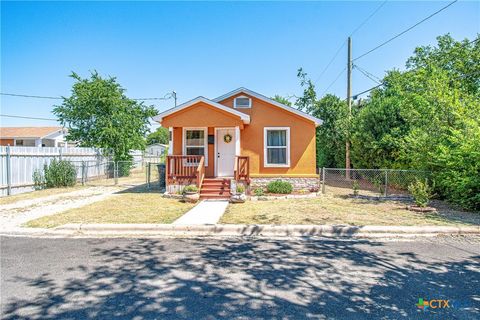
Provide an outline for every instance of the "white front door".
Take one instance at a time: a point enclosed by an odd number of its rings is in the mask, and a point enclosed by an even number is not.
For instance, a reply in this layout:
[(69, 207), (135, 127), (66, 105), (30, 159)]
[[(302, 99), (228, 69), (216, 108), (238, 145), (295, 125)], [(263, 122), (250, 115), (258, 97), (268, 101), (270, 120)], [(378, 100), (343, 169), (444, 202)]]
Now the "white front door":
[(216, 129), (216, 138), (217, 166), (216, 175), (220, 177), (229, 177), (233, 176), (234, 172), (235, 152), (236, 148), (235, 147), (236, 142), (235, 137), (235, 128), (228, 128), (224, 129)]

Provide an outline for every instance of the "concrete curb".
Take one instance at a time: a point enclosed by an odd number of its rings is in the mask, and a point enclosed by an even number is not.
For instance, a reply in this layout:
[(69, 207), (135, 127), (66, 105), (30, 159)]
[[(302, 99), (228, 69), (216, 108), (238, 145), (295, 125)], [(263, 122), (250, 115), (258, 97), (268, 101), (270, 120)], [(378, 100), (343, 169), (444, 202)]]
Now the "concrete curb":
[(393, 237), (397, 238), (428, 237), (443, 235), (480, 235), (480, 226), (464, 227), (438, 226), (353, 226), (331, 225), (236, 225), (230, 224), (222, 225), (218, 224), (212, 225), (183, 225), (161, 224), (68, 224), (52, 229), (40, 229), (20, 228), (12, 231), (4, 232), (0, 231), (0, 234), (13, 236), (80, 237), (139, 237), (143, 236), (150, 237), (158, 236), (177, 237), (221, 236), (298, 237), (333, 237), (356, 238), (386, 238)]
[(70, 224), (54, 228), (55, 232), (66, 233), (74, 233), (86, 235), (152, 235), (175, 236), (258, 236), (291, 237), (309, 237), (313, 236), (322, 237), (362, 237), (405, 236), (409, 237), (416, 236), (457, 235), (480, 234), (480, 226), (472, 227), (426, 226), (422, 227), (412, 226), (339, 226), (333, 225), (236, 225), (230, 224), (222, 225), (218, 224), (214, 225), (183, 225), (161, 224)]

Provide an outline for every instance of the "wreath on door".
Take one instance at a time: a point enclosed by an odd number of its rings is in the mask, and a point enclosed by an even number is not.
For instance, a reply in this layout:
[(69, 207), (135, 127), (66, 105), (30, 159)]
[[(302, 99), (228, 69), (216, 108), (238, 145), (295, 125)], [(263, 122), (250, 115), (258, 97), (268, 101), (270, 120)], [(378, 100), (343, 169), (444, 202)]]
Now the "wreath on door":
[(227, 134), (224, 135), (223, 139), (225, 143), (230, 143), (232, 140), (232, 135), (231, 135), (227, 133)]

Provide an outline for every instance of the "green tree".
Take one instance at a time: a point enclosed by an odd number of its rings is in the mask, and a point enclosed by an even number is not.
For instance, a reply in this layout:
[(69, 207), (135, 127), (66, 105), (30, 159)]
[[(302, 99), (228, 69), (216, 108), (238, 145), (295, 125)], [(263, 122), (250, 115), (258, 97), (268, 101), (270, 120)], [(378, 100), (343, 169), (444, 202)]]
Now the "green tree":
[(156, 144), (156, 143), (163, 144), (168, 144), (169, 142), (169, 132), (168, 128), (163, 127), (159, 127), (153, 132), (147, 135), (147, 145)]
[(292, 103), (285, 97), (281, 96), (277, 94), (273, 97), (271, 99), (280, 103), (288, 106), (292, 106)]
[(384, 87), (373, 91), (368, 101), (354, 119), (354, 129), (352, 135), (352, 159), (355, 166), (359, 167), (376, 168), (383, 167), (427, 170), (433, 173), (437, 194), (466, 208), (480, 210), (480, 145), (478, 137), (480, 136), (480, 41), (456, 41), (448, 35), (438, 37), (438, 46), (419, 47), (407, 62), (407, 69), (402, 72), (395, 70), (388, 72), (383, 81)]
[(104, 148), (115, 161), (122, 160), (132, 160), (129, 151), (133, 149), (145, 149), (145, 136), (148, 131), (149, 119), (158, 112), (151, 106), (145, 106), (143, 103), (127, 98), (124, 90), (114, 77), (103, 78), (96, 72), (92, 72), (89, 78), (82, 79), (77, 73), (72, 73), (70, 77), (75, 80), (70, 97), (64, 97), (61, 105), (55, 106), (53, 112), (58, 118), (61, 123), (69, 129), (68, 140), (77, 141), (82, 146)]

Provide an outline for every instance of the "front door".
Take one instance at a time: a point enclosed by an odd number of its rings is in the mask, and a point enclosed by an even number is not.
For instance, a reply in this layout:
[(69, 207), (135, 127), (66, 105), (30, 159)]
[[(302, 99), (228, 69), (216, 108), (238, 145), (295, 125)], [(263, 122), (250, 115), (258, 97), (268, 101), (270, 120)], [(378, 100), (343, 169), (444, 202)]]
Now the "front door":
[(216, 175), (220, 177), (229, 177), (233, 176), (234, 172), (235, 152), (235, 128), (228, 128), (224, 129), (216, 129), (216, 144), (217, 160), (216, 164), (217, 166)]

